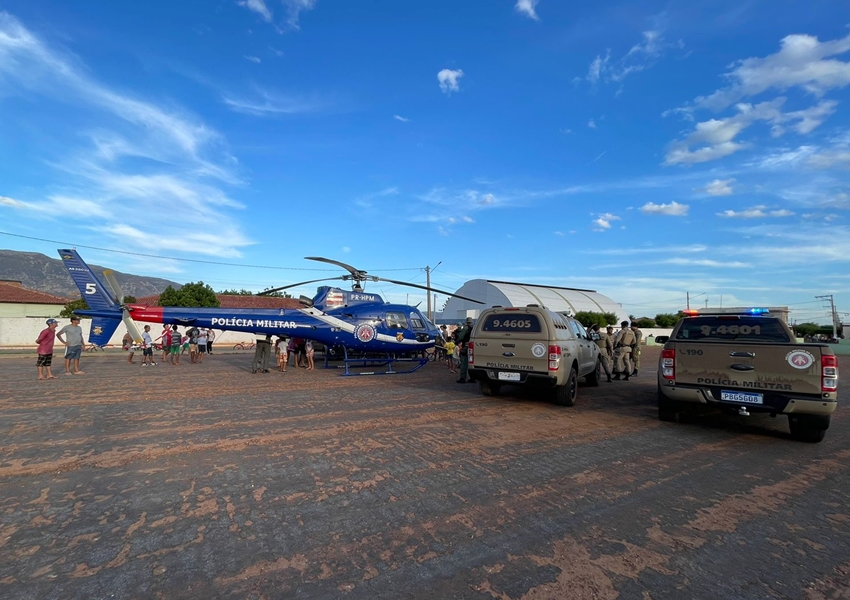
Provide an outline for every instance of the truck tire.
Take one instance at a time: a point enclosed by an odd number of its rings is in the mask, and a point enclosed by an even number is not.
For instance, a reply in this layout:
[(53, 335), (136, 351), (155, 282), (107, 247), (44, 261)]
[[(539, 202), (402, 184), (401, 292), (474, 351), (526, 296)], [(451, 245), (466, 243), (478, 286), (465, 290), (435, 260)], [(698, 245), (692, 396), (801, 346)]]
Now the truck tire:
[(485, 379), (479, 381), (479, 385), (481, 393), (485, 396), (498, 396), (500, 389), (500, 384), (491, 382)]
[(597, 359), (595, 367), (593, 371), (585, 376), (586, 382), (591, 386), (598, 386), (600, 385), (602, 370), (601, 358)]
[(561, 406), (574, 406), (577, 395), (578, 377), (576, 366), (572, 366), (567, 380), (564, 385), (556, 386), (554, 390), (554, 402)]
[(789, 420), (789, 426), (792, 439), (808, 443), (818, 443), (822, 441), (829, 426), (830, 420), (830, 416), (808, 415), (796, 415), (792, 414), (788, 416)]
[(678, 412), (676, 404), (665, 396), (659, 388), (658, 393), (658, 420), (665, 422), (678, 422)]

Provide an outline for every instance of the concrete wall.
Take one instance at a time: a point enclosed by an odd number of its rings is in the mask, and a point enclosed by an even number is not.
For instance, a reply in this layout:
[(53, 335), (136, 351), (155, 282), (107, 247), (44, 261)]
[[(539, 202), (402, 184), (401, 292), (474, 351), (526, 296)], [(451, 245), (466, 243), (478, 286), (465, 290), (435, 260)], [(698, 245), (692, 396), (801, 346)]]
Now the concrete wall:
[(31, 316), (45, 319), (49, 317), (57, 318), (65, 305), (51, 304), (8, 303), (0, 303), (0, 318), (5, 317), (26, 317)]
[[(35, 341), (39, 334), (46, 326), (45, 319), (39, 318), (15, 317), (0, 317), (0, 348), (36, 348)], [(252, 341), (256, 337), (252, 334), (232, 331), (224, 332), (214, 329), (216, 337), (214, 344), (223, 346), (232, 345), (239, 341)], [(109, 344), (120, 347), (126, 330), (123, 325), (118, 327)], [(83, 329), (84, 339), (87, 343), (90, 329), (90, 320), (84, 319), (80, 324)], [(162, 328), (160, 324), (151, 324), (151, 336), (155, 339), (160, 335)], [(70, 320), (60, 318), (57, 330), (70, 323)], [(144, 323), (137, 323), (139, 330), (143, 330)], [(183, 332), (188, 328), (180, 327), (179, 331)]]

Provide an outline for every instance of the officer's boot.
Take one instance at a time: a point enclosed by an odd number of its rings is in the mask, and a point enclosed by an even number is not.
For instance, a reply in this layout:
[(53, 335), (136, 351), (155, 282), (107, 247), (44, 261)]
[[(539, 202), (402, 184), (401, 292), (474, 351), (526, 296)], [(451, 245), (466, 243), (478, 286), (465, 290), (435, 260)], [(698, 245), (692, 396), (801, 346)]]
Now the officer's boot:
[(607, 382), (612, 382), (612, 378), (611, 375), (608, 375), (607, 378)]
[(621, 378), (620, 373), (618, 372), (614, 372), (613, 380), (620, 380)]

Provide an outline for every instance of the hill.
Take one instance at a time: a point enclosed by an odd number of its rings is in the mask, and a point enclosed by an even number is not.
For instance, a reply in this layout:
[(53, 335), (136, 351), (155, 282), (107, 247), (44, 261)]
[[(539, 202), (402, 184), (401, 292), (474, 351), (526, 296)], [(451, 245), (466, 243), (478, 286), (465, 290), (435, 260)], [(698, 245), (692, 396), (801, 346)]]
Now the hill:
[[(8, 250), (0, 250), (0, 279), (19, 281), (27, 288), (63, 297), (78, 298), (79, 292), (60, 259), (49, 257), (43, 254)], [(180, 289), (181, 284), (161, 278), (138, 276), (119, 272), (112, 269), (125, 294), (138, 297), (159, 294), (169, 285)], [(101, 280), (105, 281), (101, 274), (105, 267), (90, 265)]]

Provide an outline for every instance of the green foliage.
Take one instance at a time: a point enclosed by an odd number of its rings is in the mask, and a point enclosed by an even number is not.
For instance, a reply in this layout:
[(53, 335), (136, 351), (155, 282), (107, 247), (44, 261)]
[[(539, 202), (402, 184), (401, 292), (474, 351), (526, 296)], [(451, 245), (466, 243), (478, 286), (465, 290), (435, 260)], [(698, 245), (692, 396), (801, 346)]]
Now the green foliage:
[(589, 311), (580, 311), (573, 315), (573, 317), (586, 328), (587, 328), (594, 324), (598, 324), (600, 327), (604, 327), (615, 324), (617, 321), (617, 317), (614, 313), (608, 312), (604, 313)]
[(680, 316), (669, 313), (662, 313), (655, 316), (655, 320), (656, 326), (662, 328), (666, 328), (673, 327), (679, 320)]
[(130, 304), (135, 303), (137, 302), (137, 298), (135, 296), (129, 295), (123, 298), (125, 304)]
[(656, 327), (656, 321), (653, 319), (647, 317), (644, 317), (631, 321), (631, 324), (635, 325), (639, 328), (652, 328)]
[(168, 286), (161, 294), (158, 302), (158, 306), (186, 307), (219, 307), (220, 303), (217, 298), (213, 289), (201, 281), (188, 283), (182, 286), (181, 290), (175, 290), (172, 286)]
[[(85, 300), (81, 298), (67, 303), (61, 311), (59, 316), (63, 318), (69, 318), (73, 315), (75, 311), (80, 310), (88, 310), (89, 306)], [(84, 316), (80, 315), (81, 318), (91, 318)]]
[[(798, 336), (803, 337), (808, 335), (812, 335), (816, 333), (821, 333), (822, 326), (818, 324), (807, 322), (808, 323), (795, 324), (793, 328), (795, 332)], [(831, 328), (829, 328), (829, 332), (831, 335)]]

